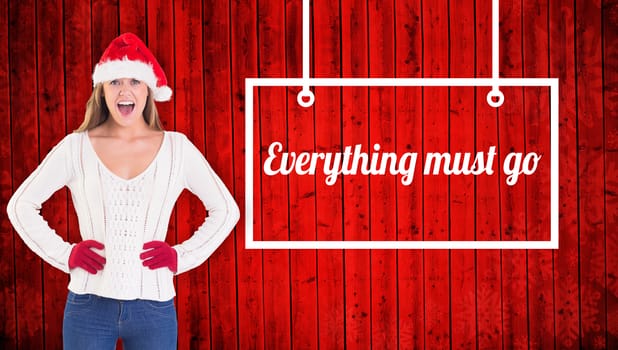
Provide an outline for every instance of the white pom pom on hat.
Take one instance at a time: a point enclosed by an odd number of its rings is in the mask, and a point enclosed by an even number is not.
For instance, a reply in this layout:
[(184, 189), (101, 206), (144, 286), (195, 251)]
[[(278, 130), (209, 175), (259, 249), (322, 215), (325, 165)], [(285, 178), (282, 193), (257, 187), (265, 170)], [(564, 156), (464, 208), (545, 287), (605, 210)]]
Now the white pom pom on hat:
[(116, 79), (125, 78), (133, 78), (144, 82), (153, 92), (153, 97), (155, 101), (169, 101), (172, 95), (172, 90), (167, 84), (167, 80), (164, 71), (154, 56), (142, 41), (135, 34), (129, 33), (124, 33), (113, 40), (106, 49), (95, 67), (94, 72), (92, 77), (94, 86), (100, 83)]

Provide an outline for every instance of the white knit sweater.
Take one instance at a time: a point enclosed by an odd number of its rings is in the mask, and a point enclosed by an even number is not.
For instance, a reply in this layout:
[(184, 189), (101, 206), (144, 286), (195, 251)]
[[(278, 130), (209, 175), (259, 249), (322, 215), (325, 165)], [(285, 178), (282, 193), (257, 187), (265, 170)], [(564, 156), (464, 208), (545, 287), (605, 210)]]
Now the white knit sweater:
[[(139, 257), (144, 243), (153, 240), (165, 240), (172, 209), (180, 193), (186, 188), (200, 199), (209, 212), (203, 223), (189, 239), (173, 247), (178, 253), (178, 274), (202, 264), (227, 237), (239, 219), (239, 209), (225, 185), (214, 172), (201, 153), (182, 133), (165, 131), (163, 142), (154, 160), (140, 175), (128, 180), (122, 179), (107, 169), (96, 155), (86, 132), (70, 134), (54, 147), (35, 171), (28, 177), (11, 198), (7, 207), (9, 218), (18, 233), (31, 250), (53, 266), (70, 273), (69, 289), (76, 293), (90, 293), (111, 298), (127, 300), (135, 299), (168, 300), (174, 296), (173, 273), (167, 268), (151, 270), (142, 266)], [(102, 254), (107, 257), (104, 269), (93, 275), (80, 268), (69, 270), (68, 259), (73, 245), (65, 241), (47, 223), (40, 214), (41, 206), (54, 192), (67, 185), (70, 190), (79, 222), (80, 233), (83, 240), (93, 239), (105, 244)]]

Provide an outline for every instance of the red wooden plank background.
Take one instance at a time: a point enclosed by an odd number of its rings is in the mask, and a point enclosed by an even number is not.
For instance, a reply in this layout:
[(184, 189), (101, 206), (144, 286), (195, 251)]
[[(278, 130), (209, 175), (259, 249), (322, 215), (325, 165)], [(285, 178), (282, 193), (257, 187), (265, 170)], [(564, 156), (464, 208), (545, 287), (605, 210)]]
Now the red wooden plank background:
[[(56, 142), (80, 124), (91, 87), (91, 70), (110, 40), (123, 31), (133, 31), (144, 39), (163, 65), (175, 94), (171, 102), (158, 104), (165, 129), (183, 131), (200, 148), (244, 209), (245, 189), (244, 154), (254, 153), (255, 239), (291, 240), (500, 240), (548, 239), (549, 215), (549, 93), (543, 88), (502, 88), (507, 101), (498, 111), (485, 103), (486, 88), (318, 87), (314, 107), (301, 109), (296, 102), (297, 87), (256, 88), (255, 106), (244, 106), (244, 79), (248, 77), (301, 77), (302, 0), (104, 1), (0, 1), (0, 208)], [(245, 250), (244, 215), (233, 233), (204, 266), (177, 277), (179, 348), (248, 349), (480, 348), (587, 349), (618, 348), (618, 177), (618, 0), (501, 0), (500, 72), (503, 77), (555, 77), (560, 79), (560, 249), (532, 251), (308, 250)], [(491, 0), (313, 0), (311, 18), (311, 73), (317, 77), (489, 77), (491, 73)], [(405, 186), (394, 176), (345, 176), (332, 186), (324, 185), (324, 176), (265, 176), (260, 169), (270, 143), (276, 140), (292, 151), (336, 152), (346, 145), (361, 144), (366, 151), (378, 142), (385, 152), (484, 151), (495, 144), (502, 160), (509, 150), (545, 152), (539, 171), (511, 187), (504, 184), (504, 173), (491, 176), (422, 176), (419, 164), (413, 184)], [(2, 209), (0, 221), (0, 349), (60, 349), (62, 313), (68, 277), (41, 262), (14, 233)], [(44, 206), (43, 215), (67, 240), (79, 240), (77, 221), (67, 191), (62, 189)], [(168, 242), (184, 240), (199, 223), (200, 202), (183, 193), (170, 223)], [(245, 109), (254, 110), (254, 137), (261, 146), (245, 150)]]

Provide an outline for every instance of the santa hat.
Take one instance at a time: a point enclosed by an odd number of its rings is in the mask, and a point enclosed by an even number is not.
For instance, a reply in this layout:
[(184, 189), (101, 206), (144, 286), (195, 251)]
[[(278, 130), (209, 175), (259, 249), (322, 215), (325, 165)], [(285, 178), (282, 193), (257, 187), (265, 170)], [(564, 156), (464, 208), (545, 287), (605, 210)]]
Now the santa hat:
[(144, 82), (153, 92), (153, 97), (155, 101), (166, 101), (170, 100), (172, 94), (172, 90), (167, 84), (167, 80), (163, 70), (152, 53), (140, 39), (135, 35), (131, 33), (124, 33), (112, 41), (106, 49), (95, 67), (93, 75), (93, 85), (111, 80), (123, 78), (133, 78)]

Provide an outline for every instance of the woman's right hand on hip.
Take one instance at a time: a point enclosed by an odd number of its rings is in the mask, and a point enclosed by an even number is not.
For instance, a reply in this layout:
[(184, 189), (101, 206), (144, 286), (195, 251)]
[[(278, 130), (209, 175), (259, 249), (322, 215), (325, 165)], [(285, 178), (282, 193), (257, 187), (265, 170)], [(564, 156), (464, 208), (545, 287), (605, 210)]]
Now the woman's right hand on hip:
[(70, 255), (68, 264), (70, 269), (73, 269), (78, 267), (83, 269), (92, 274), (96, 274), (100, 270), (102, 270), (106, 260), (104, 257), (92, 250), (92, 248), (99, 249), (103, 249), (105, 245), (95, 240), (86, 240), (77, 244), (73, 247)]

